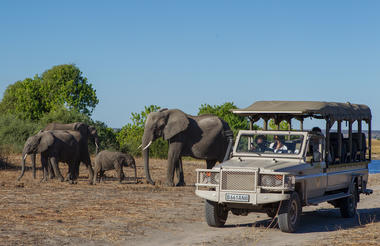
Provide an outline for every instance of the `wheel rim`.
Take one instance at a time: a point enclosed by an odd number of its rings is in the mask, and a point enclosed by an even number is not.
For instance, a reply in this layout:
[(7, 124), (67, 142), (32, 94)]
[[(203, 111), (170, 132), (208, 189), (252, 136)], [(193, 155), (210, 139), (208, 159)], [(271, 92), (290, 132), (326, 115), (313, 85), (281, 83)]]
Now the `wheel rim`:
[(298, 210), (297, 204), (295, 200), (292, 200), (290, 207), (289, 215), (291, 224), (295, 224), (297, 220), (297, 216)]

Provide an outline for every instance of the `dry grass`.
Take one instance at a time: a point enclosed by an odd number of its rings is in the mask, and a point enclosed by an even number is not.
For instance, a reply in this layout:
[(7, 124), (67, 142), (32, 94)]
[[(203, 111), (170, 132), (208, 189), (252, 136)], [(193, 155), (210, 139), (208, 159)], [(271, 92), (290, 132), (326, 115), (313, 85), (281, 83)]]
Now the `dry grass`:
[(380, 140), (374, 139), (372, 139), (372, 158), (375, 159), (380, 159)]
[[(16, 181), (20, 171), (16, 163), (21, 163), (21, 156), (12, 156), (11, 163), (15, 168), (0, 170), (0, 244), (10, 245), (23, 244), (29, 245), (46, 244), (79, 244), (91, 242), (99, 244), (114, 243), (141, 235), (148, 231), (156, 229), (163, 230), (175, 230), (175, 223), (189, 223), (202, 220), (202, 201), (194, 195), (194, 187), (165, 187), (160, 184), (165, 180), (166, 168), (166, 160), (151, 160), (152, 177), (156, 179), (158, 185), (154, 186), (146, 184), (134, 184), (130, 182), (119, 183), (113, 170), (106, 173), (108, 180), (94, 186), (87, 185), (87, 172), (86, 168), (81, 168), (81, 176), (77, 185), (72, 185), (51, 180), (45, 184), (33, 179), (29, 169), (20, 183)], [(189, 184), (194, 184), (195, 180), (194, 169), (204, 167), (204, 162), (194, 162), (185, 161), (184, 169), (185, 173), (185, 181)], [(140, 178), (143, 174), (142, 160), (136, 159)], [(127, 167), (124, 171), (127, 176), (133, 176), (133, 171)], [(66, 165), (61, 164), (62, 174), (67, 171)], [(37, 173), (41, 176), (41, 170)]]
[[(380, 245), (380, 218), (377, 218), (376, 215), (371, 215), (367, 216), (360, 216), (361, 219), (358, 218), (358, 226), (345, 229), (341, 229), (334, 232), (330, 232), (328, 237), (318, 241), (317, 243), (313, 243), (310, 245), (324, 245), (328, 246), (335, 245), (350, 245), (354, 246), (371, 245)], [(369, 176), (369, 187), (377, 185), (380, 185), (380, 174), (374, 174)]]

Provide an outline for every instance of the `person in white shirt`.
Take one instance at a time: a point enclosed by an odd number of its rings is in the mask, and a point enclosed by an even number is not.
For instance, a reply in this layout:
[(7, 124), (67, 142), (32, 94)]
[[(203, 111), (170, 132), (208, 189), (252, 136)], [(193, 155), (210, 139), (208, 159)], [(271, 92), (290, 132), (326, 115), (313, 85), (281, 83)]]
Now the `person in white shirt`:
[(269, 148), (272, 149), (273, 149), (274, 153), (287, 153), (287, 149), (288, 151), (286, 144), (285, 146), (279, 136), (275, 135), (277, 136), (274, 136), (274, 142), (270, 144)]

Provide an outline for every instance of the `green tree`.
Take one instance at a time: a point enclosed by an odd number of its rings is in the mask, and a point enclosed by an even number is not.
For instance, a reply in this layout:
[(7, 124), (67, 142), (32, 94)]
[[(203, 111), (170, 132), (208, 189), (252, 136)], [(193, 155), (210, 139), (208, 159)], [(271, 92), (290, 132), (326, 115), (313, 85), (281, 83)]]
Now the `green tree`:
[[(139, 148), (141, 144), (144, 131), (144, 127), (146, 119), (148, 114), (152, 112), (158, 111), (161, 107), (155, 105), (151, 105), (147, 107), (145, 106), (143, 111), (139, 113), (132, 113), (131, 119), (133, 123), (129, 123), (122, 127), (121, 131), (117, 134), (116, 138), (121, 150), (129, 153), (135, 156), (141, 156), (141, 148)], [(159, 138), (154, 141), (150, 147), (150, 156), (158, 158), (167, 158), (168, 146), (167, 141), (161, 138)]]
[(82, 76), (82, 72), (74, 65), (59, 65), (45, 71), (40, 78), (37, 74), (33, 79), (29, 78), (14, 83), (8, 86), (4, 93), (3, 99), (0, 103), (0, 113), (8, 113), (15, 114), (23, 119), (34, 120), (39, 120), (43, 115), (52, 111), (56, 111), (63, 107), (90, 116), (99, 101), (96, 96), (96, 92), (86, 78)]
[(57, 106), (64, 105), (70, 109), (74, 109), (87, 115), (91, 115), (94, 109), (99, 102), (99, 101), (96, 95), (96, 91), (88, 81), (87, 78), (82, 76), (82, 73), (78, 67), (72, 64), (65, 64), (52, 67), (51, 69), (45, 71), (41, 76), (42, 86), (42, 91), (43, 89), (45, 103), (50, 110)]
[[(221, 118), (228, 123), (235, 136), (239, 130), (248, 129), (248, 122), (245, 117), (240, 116), (235, 114), (230, 111), (233, 109), (237, 109), (236, 104), (235, 106), (233, 102), (227, 102), (221, 105), (216, 105), (212, 106), (208, 104), (202, 104), (199, 109), (198, 115), (207, 114), (212, 114), (217, 116)], [(257, 127), (256, 124), (255, 127)]]
[(16, 114), (20, 116), (25, 119), (35, 120), (40, 118), (47, 110), (43, 102), (43, 95), (42, 91), (40, 78), (36, 75), (34, 79), (28, 78), (22, 81), (18, 81), (15, 83), (8, 86), (4, 93), (3, 99), (0, 104), (0, 111), (3, 113), (11, 113)]

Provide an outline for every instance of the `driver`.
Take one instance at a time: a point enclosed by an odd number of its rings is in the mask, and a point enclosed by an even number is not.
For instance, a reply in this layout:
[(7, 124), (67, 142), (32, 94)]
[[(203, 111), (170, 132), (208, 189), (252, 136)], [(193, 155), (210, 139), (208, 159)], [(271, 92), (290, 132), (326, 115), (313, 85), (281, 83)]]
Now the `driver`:
[(266, 149), (265, 139), (263, 135), (258, 135), (256, 138), (255, 143), (256, 141), (255, 145), (253, 142), (251, 145), (251, 150), (257, 152), (264, 152)]
[(274, 153), (287, 153), (287, 149), (288, 150), (286, 145), (284, 145), (282, 140), (279, 136), (275, 135), (277, 136), (274, 136), (274, 142), (270, 144), (269, 148), (273, 150)]

